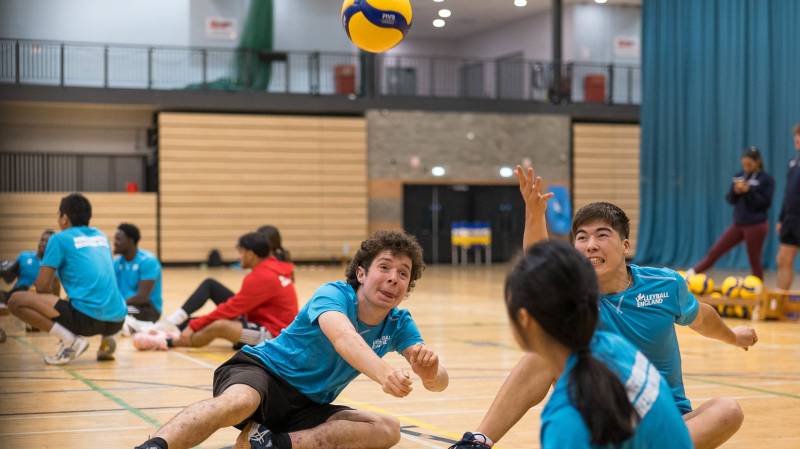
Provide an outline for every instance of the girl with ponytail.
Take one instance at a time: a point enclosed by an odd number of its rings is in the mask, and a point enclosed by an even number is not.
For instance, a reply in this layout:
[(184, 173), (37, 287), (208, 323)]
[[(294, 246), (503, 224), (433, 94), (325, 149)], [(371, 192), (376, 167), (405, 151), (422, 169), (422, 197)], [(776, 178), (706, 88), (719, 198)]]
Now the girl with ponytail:
[(616, 447), (623, 448), (680, 449), (693, 447), (687, 428), (673, 400), (671, 390), (652, 364), (626, 340), (613, 334), (597, 331), (599, 290), (595, 271), (590, 262), (567, 243), (559, 241), (547, 241), (532, 246), (516, 264), (506, 279), (505, 290), (506, 305), (516, 340), (523, 349), (540, 355), (556, 374), (555, 388), (541, 415), (541, 448), (585, 448)]

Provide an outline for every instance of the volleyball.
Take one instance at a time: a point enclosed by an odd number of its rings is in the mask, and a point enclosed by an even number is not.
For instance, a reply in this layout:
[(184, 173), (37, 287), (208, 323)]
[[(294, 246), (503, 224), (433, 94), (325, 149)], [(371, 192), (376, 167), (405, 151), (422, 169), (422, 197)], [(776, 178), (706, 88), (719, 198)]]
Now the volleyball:
[(410, 0), (344, 0), (341, 10), (341, 16), (344, 28), (353, 44), (365, 51), (373, 53), (382, 53), (398, 45), (403, 39), (410, 28), (412, 21), (412, 8)]
[(740, 294), (742, 298), (749, 299), (755, 298), (762, 293), (763, 288), (763, 284), (761, 280), (757, 276), (749, 275), (743, 280)]
[(713, 279), (704, 274), (696, 274), (689, 277), (688, 281), (687, 281), (690, 292), (700, 295), (710, 294), (713, 291), (714, 285)]
[(733, 276), (729, 276), (724, 279), (721, 288), (721, 293), (726, 296), (730, 298), (735, 298), (739, 297), (742, 283), (742, 278), (737, 277)]

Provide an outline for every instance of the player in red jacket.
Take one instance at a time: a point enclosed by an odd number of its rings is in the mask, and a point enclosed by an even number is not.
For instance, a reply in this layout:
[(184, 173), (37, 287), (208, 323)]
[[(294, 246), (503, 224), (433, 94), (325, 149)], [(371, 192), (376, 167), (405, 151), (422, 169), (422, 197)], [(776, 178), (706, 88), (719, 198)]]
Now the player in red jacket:
[(163, 349), (174, 346), (202, 347), (217, 338), (223, 338), (233, 343), (254, 345), (275, 337), (292, 322), (298, 311), (298, 303), (293, 280), (293, 264), (287, 260), (279, 260), (276, 255), (288, 260), (288, 255), (280, 246), (279, 233), (277, 243), (262, 232), (252, 232), (240, 237), (237, 247), (243, 268), (253, 270), (244, 278), (240, 291), (235, 294), (213, 279), (206, 279), (180, 309), (166, 320), (181, 327), (190, 313), (199, 309), (209, 298), (217, 304), (216, 309), (209, 314), (190, 319), (180, 335), (172, 334), (157, 330), (136, 334), (133, 344), (139, 349)]

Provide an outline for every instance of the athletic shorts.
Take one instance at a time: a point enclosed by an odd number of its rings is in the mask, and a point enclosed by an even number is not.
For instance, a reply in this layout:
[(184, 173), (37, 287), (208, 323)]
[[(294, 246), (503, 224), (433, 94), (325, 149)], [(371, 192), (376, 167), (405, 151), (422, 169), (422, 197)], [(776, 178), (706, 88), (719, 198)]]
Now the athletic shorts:
[(330, 417), (341, 411), (353, 409), (349, 407), (329, 404), (318, 404), (299, 392), (285, 381), (267, 369), (262, 362), (240, 351), (214, 371), (213, 394), (216, 398), (232, 385), (241, 384), (247, 385), (258, 391), (261, 397), (261, 404), (253, 415), (234, 427), (242, 430), (250, 420), (264, 425), (270, 430), (278, 433), (291, 432), (313, 428), (325, 423)]
[(138, 320), (143, 321), (156, 322), (160, 317), (160, 312), (150, 303), (139, 305), (127, 305), (128, 315), (129, 315)]
[(800, 216), (786, 215), (781, 223), (781, 227), (779, 235), (779, 240), (781, 244), (796, 246), (800, 246)]
[(58, 323), (73, 333), (82, 336), (88, 336), (99, 335), (108, 336), (118, 333), (122, 328), (125, 321), (115, 322), (101, 321), (84, 314), (76, 309), (74, 309), (69, 301), (59, 299), (55, 305), (55, 309), (60, 315), (52, 320)]

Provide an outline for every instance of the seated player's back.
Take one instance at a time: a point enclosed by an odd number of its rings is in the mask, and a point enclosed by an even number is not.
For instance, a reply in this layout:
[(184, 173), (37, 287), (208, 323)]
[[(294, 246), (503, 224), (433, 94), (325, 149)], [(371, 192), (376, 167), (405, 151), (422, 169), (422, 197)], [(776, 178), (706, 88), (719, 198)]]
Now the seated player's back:
[(87, 315), (102, 321), (122, 321), (128, 312), (117, 286), (108, 238), (96, 228), (85, 226), (78, 226), (69, 228), (54, 235), (48, 243), (42, 265), (56, 268), (63, 285), (74, 308)]
[[(693, 447), (687, 428), (674, 402), (670, 388), (652, 363), (640, 352), (623, 338), (608, 332), (598, 331), (593, 338), (591, 346), (592, 356), (599, 360), (618, 376), (625, 386), (629, 399), (640, 418), (632, 436), (617, 447), (623, 449), (647, 448), (652, 449), (680, 449)], [(574, 353), (568, 360), (565, 369), (556, 384), (550, 399), (542, 412), (541, 437), (542, 449), (579, 448), (600, 448), (591, 444), (589, 430), (581, 415), (570, 397), (568, 382), (577, 359)]]

